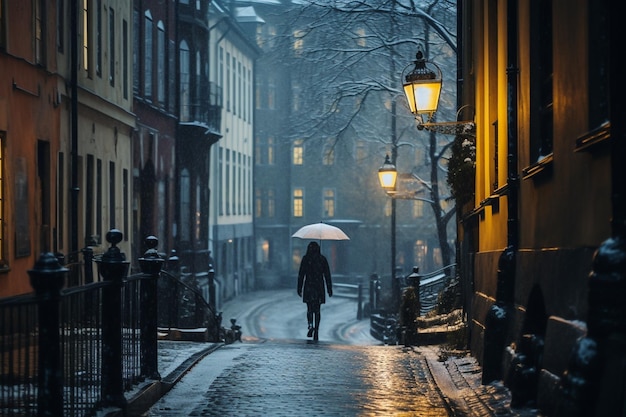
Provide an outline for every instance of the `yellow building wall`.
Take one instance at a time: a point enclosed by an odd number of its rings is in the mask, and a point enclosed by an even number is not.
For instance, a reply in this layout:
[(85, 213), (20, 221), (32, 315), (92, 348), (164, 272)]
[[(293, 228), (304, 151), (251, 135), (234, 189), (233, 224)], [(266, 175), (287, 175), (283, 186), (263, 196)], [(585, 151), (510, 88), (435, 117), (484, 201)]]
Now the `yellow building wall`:
[[(485, 7), (481, 12), (482, 25), (477, 26), (483, 29), (476, 34), (480, 41), (476, 56), (477, 103), (476, 107), (477, 137), (476, 193), (475, 206), (479, 207), (483, 201), (494, 194), (496, 190), (505, 185), (507, 180), (507, 119), (506, 28), (504, 24), (506, 15), (505, 3), (499, 2), (497, 7)], [(480, 244), (479, 252), (498, 250), (507, 246), (507, 197), (501, 197), (492, 205), (486, 205), (480, 216), (479, 223)]]

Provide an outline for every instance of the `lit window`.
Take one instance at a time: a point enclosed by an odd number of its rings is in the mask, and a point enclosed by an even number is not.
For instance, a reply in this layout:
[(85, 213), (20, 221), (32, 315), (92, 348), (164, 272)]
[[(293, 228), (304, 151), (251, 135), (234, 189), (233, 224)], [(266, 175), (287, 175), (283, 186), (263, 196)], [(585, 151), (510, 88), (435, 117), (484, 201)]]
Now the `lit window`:
[(361, 47), (365, 47), (366, 45), (366, 36), (365, 29), (361, 28), (356, 31), (357, 41), (357, 45)]
[(293, 148), (293, 165), (303, 165), (303, 142), (302, 140), (298, 140), (294, 143)]
[(270, 165), (274, 165), (275, 161), (274, 139), (273, 137), (268, 137), (267, 142), (267, 164)]
[(419, 218), (423, 216), (423, 201), (419, 200), (414, 200), (413, 203), (413, 217), (415, 218)]
[(294, 54), (297, 56), (301, 55), (304, 41), (303, 39), (305, 34), (304, 31), (298, 30), (294, 32), (294, 40), (293, 44)]
[(296, 188), (293, 192), (293, 216), (296, 217), (303, 217), (303, 195), (304, 193), (302, 188)]
[(90, 71), (90, 65), (89, 44), (92, 34), (92, 28), (90, 23), (91, 19), (91, 14), (89, 6), (89, 0), (83, 0), (82, 20), (83, 26), (82, 41), (83, 57), (83, 67), (86, 71)]
[(335, 191), (332, 189), (324, 189), (324, 215), (327, 219), (335, 216)]

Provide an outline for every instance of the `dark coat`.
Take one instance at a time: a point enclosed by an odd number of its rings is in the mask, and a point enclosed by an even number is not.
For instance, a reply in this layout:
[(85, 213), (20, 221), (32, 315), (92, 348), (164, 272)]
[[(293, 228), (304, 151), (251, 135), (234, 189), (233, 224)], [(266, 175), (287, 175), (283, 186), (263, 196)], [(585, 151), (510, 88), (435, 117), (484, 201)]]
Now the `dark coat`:
[(332, 283), (329, 265), (326, 258), (321, 254), (319, 245), (315, 242), (311, 242), (308, 247), (307, 252), (302, 259), (299, 269), (297, 291), (299, 295), (302, 295), (304, 303), (315, 302), (321, 304), (325, 303), (325, 283), (329, 296), (332, 296)]

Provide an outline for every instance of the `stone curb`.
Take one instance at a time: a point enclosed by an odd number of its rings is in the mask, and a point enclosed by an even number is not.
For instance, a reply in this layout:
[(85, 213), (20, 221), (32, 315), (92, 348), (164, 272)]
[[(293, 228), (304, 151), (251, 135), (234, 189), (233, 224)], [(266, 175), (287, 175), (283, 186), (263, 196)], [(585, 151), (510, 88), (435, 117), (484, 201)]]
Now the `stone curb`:
[(166, 376), (159, 380), (147, 382), (138, 389), (140, 390), (128, 400), (126, 410), (114, 409), (99, 415), (103, 417), (140, 417), (163, 396), (172, 389), (172, 387), (184, 377), (194, 365), (208, 355), (224, 345), (223, 343), (214, 343), (206, 348), (193, 354), (180, 365)]

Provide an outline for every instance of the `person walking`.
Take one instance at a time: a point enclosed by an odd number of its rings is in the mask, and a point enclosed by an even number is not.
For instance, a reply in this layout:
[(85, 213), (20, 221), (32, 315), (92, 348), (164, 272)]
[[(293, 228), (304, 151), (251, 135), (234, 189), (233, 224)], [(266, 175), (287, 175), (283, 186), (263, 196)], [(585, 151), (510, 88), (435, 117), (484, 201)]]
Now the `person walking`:
[(310, 242), (307, 248), (307, 251), (301, 261), (298, 275), (297, 292), (307, 306), (307, 314), (308, 330), (307, 337), (313, 337), (314, 341), (319, 339), (319, 328), (321, 317), (320, 311), (321, 305), (325, 303), (325, 295), (327, 291), (329, 297), (333, 296), (332, 282), (329, 265), (327, 260), (321, 253), (319, 244), (316, 242)]

